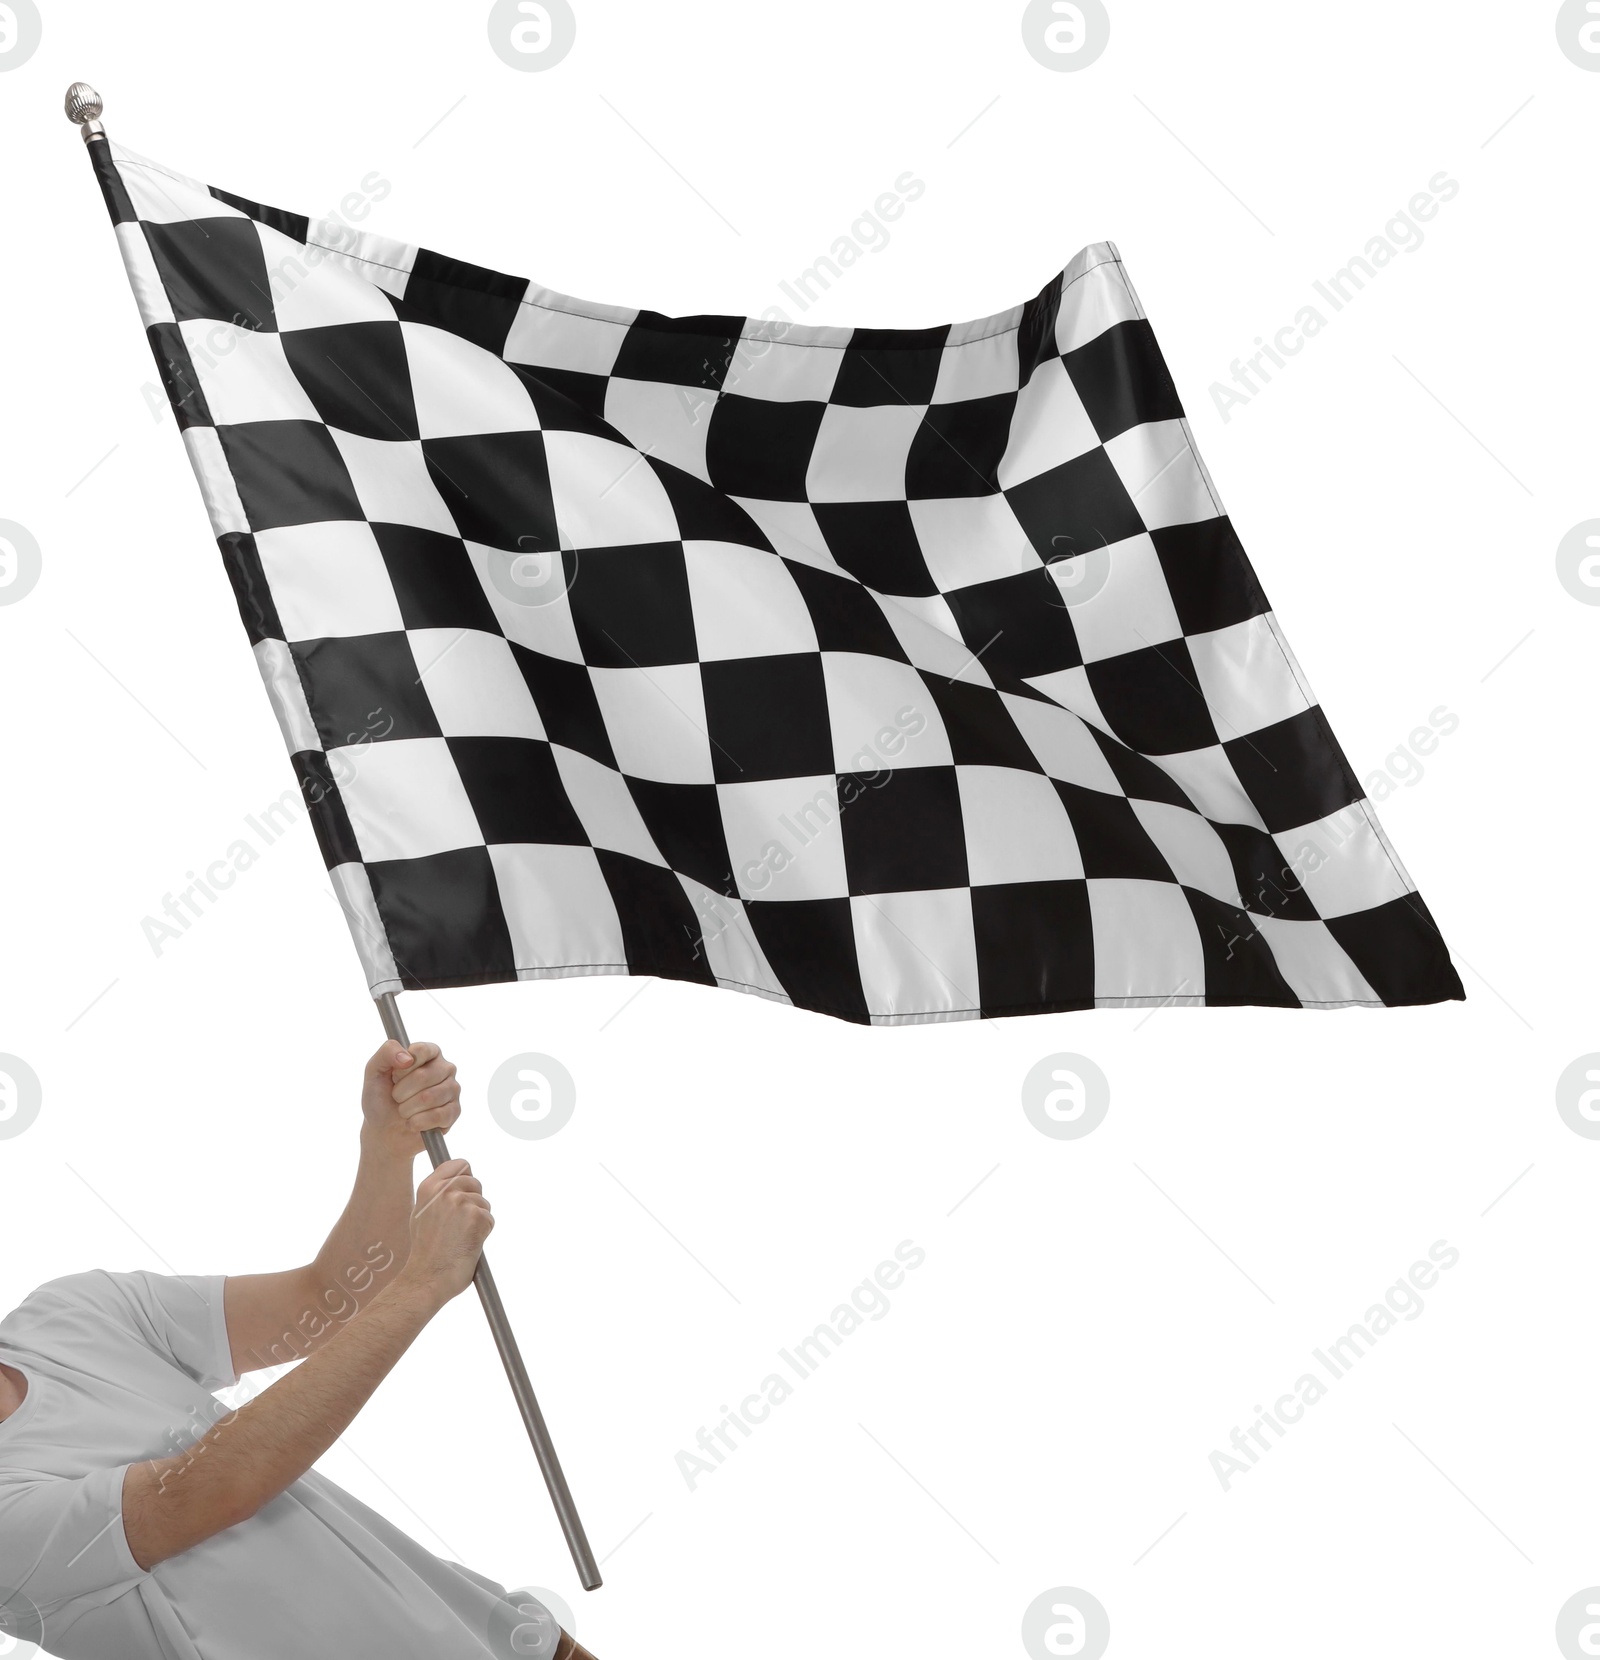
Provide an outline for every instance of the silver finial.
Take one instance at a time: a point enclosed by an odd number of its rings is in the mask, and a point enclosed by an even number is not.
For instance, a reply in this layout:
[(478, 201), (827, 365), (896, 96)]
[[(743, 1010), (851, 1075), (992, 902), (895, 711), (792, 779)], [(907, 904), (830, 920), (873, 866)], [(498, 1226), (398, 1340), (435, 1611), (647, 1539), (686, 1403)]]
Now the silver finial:
[(104, 110), (100, 95), (85, 82), (74, 82), (66, 92), (64, 107), (67, 118), (80, 126), (85, 143), (104, 138), (104, 130), (99, 119)]

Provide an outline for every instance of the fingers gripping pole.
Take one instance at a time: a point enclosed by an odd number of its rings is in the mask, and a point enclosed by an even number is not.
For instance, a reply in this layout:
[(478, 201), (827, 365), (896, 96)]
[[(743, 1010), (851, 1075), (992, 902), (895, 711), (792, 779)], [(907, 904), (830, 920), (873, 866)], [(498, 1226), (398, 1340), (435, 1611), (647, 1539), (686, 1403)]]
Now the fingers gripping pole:
[[(398, 1006), (396, 993), (385, 993), (376, 1000), (381, 1021), (387, 1037), (405, 1046), (410, 1044)], [(435, 1169), (450, 1157), (443, 1134), (437, 1130), (422, 1131), (424, 1144), (432, 1165)]]
[[(589, 1592), (600, 1587), (602, 1579), (541, 1412), (486, 1258), (481, 1257), (473, 1280), (583, 1588)], [(394, 993), (387, 993), (375, 1000), (387, 1036), (404, 1045), (409, 1042)], [(450, 1157), (443, 1134), (437, 1131), (422, 1132), (426, 1149), (435, 1169)]]

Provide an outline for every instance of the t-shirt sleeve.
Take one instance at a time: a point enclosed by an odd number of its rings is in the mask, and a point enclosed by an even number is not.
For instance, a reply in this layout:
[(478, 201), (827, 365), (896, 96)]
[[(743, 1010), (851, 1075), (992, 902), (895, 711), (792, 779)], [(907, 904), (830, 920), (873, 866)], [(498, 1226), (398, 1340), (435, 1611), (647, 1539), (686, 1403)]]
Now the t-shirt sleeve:
[(107, 1275), (129, 1312), (135, 1332), (149, 1346), (163, 1354), (208, 1390), (234, 1385), (239, 1380), (232, 1361), (224, 1309), (224, 1275), (171, 1276), (141, 1271)]
[(26, 1614), (29, 1605), (47, 1620), (53, 1612), (73, 1600), (129, 1585), (147, 1575), (131, 1554), (123, 1524), (121, 1501), (123, 1478), (129, 1466), (96, 1469), (79, 1478), (40, 1478), (0, 1482), (0, 1551), (6, 1584), (21, 1594), (16, 1612)]
[(7, 1324), (13, 1340), (44, 1353), (91, 1367), (105, 1363), (108, 1337), (133, 1342), (168, 1361), (209, 1390), (237, 1383), (226, 1327), (223, 1295), (224, 1275), (170, 1276), (141, 1271), (118, 1273), (95, 1270), (52, 1281), (32, 1294)]

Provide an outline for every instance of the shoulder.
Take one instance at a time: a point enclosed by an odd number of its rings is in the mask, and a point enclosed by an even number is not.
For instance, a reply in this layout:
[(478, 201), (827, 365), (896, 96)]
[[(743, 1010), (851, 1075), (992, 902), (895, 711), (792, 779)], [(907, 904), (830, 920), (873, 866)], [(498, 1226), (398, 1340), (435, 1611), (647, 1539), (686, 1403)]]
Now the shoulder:
[(147, 1322), (146, 1311), (156, 1299), (160, 1277), (141, 1272), (124, 1273), (92, 1269), (55, 1278), (38, 1286), (0, 1322), (0, 1341), (24, 1349), (41, 1349), (69, 1338), (91, 1334), (104, 1339), (108, 1329), (137, 1330)]
[(60, 1359), (79, 1354), (93, 1333), (118, 1322), (113, 1300), (117, 1294), (109, 1276), (96, 1270), (56, 1278), (33, 1289), (0, 1323), (0, 1348), (9, 1347), (26, 1354), (46, 1359)]
[(0, 1340), (11, 1338), (15, 1332), (22, 1332), (76, 1309), (101, 1308), (118, 1295), (114, 1277), (106, 1271), (96, 1269), (59, 1277), (35, 1287), (0, 1323)]

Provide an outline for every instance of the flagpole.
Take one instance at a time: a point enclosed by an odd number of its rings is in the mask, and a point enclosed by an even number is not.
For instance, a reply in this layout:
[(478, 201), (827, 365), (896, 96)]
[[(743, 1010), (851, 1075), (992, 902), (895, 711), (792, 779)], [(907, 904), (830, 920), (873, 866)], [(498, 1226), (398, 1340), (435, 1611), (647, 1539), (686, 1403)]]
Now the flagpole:
[[(473, 1279), (487, 1320), (583, 1588), (590, 1592), (602, 1586), (601, 1575), (556, 1453), (487, 1260), (481, 1256)], [(98, 93), (84, 82), (74, 82), (65, 96), (65, 114), (80, 127), (85, 144), (107, 140), (102, 123), (103, 103)], [(386, 1035), (404, 1045), (409, 1042), (394, 993), (386, 993), (375, 999)], [(423, 1132), (425, 1148), (435, 1169), (451, 1156), (441, 1132)]]
[[(474, 1280), (478, 1295), (584, 1590), (599, 1589), (601, 1576), (535, 1395), (486, 1257), (480, 1257)], [(384, 993), (375, 1000), (386, 1035), (405, 1046), (409, 1043), (395, 993)], [(442, 1132), (427, 1131), (422, 1133), (426, 1150), (435, 1169), (450, 1157)]]

